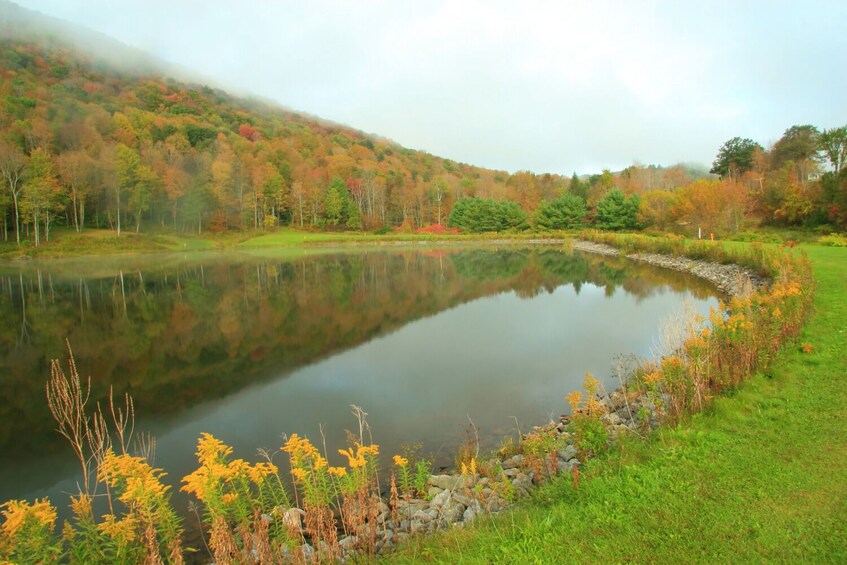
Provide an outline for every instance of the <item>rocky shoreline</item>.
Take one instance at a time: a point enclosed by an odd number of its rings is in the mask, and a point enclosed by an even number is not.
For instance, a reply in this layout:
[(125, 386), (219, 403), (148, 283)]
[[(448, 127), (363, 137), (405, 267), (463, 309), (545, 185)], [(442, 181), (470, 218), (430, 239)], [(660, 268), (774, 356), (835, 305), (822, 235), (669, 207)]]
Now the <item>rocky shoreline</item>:
[[(733, 264), (725, 264), (696, 260), (680, 256), (672, 256), (650, 253), (637, 253), (625, 255), (628, 259), (678, 271), (687, 272), (712, 283), (723, 293), (732, 296), (743, 296), (767, 286), (770, 282), (753, 271)], [(611, 256), (622, 256), (621, 251), (609, 245), (581, 240), (573, 240), (573, 249), (592, 253)]]
[[(398, 497), (375, 500), (378, 511), (374, 525), (366, 524), (363, 531), (340, 536), (338, 542), (342, 562), (362, 554), (366, 537), (374, 540), (373, 549), (377, 554), (389, 551), (412, 536), (470, 524), (484, 514), (496, 514), (507, 509), (536, 486), (558, 475), (573, 476), (577, 482), (580, 467), (589, 456), (579, 452), (569, 428), (570, 416), (562, 415), (558, 422), (536, 427), (522, 439), (534, 434), (544, 434), (554, 438), (558, 447), (555, 452), (541, 458), (520, 454), (503, 454), (475, 464), (478, 469), (485, 469), (485, 473), (474, 471), (465, 473), (432, 475), (427, 480), (428, 489), (424, 497)], [(727, 265), (658, 254), (630, 254), (627, 258), (653, 265), (691, 273), (715, 284), (720, 291), (731, 296), (745, 295), (770, 283), (750, 270), (734, 265)], [(608, 394), (598, 393), (594, 399), (603, 412), (600, 418), (612, 441), (621, 434), (646, 432), (659, 426), (660, 415), (655, 403), (647, 394), (632, 393), (619, 389)], [(574, 239), (573, 248), (580, 251), (612, 256), (621, 256), (620, 250), (607, 245)], [(301, 511), (292, 508), (286, 515), (286, 522), (293, 518), (295, 528), (302, 532)], [(314, 548), (305, 543), (301, 548), (306, 560), (314, 556)]]

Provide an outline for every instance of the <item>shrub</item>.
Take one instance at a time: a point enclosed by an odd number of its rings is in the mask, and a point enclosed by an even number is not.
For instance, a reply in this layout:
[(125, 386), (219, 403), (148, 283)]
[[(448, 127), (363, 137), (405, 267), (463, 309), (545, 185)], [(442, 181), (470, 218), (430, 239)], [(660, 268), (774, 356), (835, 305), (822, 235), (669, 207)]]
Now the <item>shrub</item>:
[(847, 236), (836, 234), (832, 234), (818, 238), (818, 243), (821, 245), (833, 247), (847, 247)]

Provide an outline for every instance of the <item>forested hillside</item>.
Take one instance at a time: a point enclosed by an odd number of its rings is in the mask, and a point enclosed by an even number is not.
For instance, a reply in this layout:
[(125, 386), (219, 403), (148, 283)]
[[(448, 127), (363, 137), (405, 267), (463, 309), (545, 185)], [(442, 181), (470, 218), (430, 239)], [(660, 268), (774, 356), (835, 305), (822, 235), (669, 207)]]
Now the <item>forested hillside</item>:
[[(711, 172), (720, 177), (702, 175), (683, 167), (632, 166), (616, 174), (607, 171), (587, 177), (486, 170), (406, 148), (388, 140), (293, 112), (270, 103), (236, 97), (213, 87), (180, 82), (156, 72), (156, 63), (128, 49), (110, 49), (107, 38), (85, 48), (54, 20), (41, 26), (41, 16), (4, 1), (0, 5), (0, 169), (3, 183), (0, 198), (2, 239), (39, 245), (57, 224), (80, 231), (89, 228), (197, 233), (243, 230), (274, 230), (284, 225), (316, 229), (384, 230), (390, 228), (417, 230), (433, 224), (446, 224), (472, 232), (527, 228), (560, 229), (592, 225), (608, 229), (652, 228), (689, 233), (698, 228), (715, 233), (734, 232), (762, 222), (782, 225), (847, 223), (847, 193), (842, 165), (847, 147), (846, 128), (819, 131), (815, 126), (793, 126), (769, 151), (750, 139), (733, 138), (721, 148)], [(476, 196), (455, 209), (457, 201)]]

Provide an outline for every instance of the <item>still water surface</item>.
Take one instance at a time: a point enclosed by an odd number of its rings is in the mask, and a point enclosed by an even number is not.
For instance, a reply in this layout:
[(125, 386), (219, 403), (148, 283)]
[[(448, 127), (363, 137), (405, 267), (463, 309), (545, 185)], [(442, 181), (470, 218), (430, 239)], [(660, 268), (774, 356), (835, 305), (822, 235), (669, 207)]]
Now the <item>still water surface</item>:
[(279, 449), (282, 434), (298, 433), (319, 442), (322, 424), (331, 457), (345, 442), (344, 430), (356, 428), (349, 405), (363, 407), (385, 460), (407, 443), (418, 442), (443, 465), (450, 462), (472, 419), (484, 445), (493, 447), (495, 440), (557, 416), (565, 410), (564, 394), (579, 387), (584, 373), (590, 370), (613, 389), (617, 384), (610, 371), (616, 356), (627, 352), (647, 357), (655, 350), (662, 321), (680, 312), (685, 301), (704, 313), (717, 304), (713, 289), (691, 276), (611, 258), (568, 252), (556, 247), (476, 248), (307, 253), (300, 250), (288, 255), (231, 253), (62, 261), (0, 266), (0, 454), (0, 500), (49, 496), (63, 506), (61, 493), (74, 492), (78, 475), (69, 447), (57, 436), (43, 397), (51, 357), (66, 360), (64, 340), (68, 339), (83, 377), (91, 375), (93, 398), (103, 399), (111, 385), (117, 394), (131, 393), (135, 399), (136, 427), (157, 436), (156, 466), (165, 468), (172, 484), (193, 470), (196, 441), (201, 432), (210, 432), (235, 448), (235, 455), (255, 460), (256, 448)]

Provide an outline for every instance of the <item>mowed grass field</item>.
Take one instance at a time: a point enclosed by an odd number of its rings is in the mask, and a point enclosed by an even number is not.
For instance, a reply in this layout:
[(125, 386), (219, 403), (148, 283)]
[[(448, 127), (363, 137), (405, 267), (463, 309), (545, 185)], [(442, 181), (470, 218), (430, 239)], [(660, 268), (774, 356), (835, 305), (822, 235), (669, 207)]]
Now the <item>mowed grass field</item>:
[[(614, 563), (625, 562), (666, 563), (847, 563), (847, 249), (809, 246), (804, 248), (814, 263), (817, 286), (814, 313), (797, 344), (789, 345), (764, 373), (755, 376), (730, 396), (716, 399), (706, 413), (697, 414), (674, 428), (660, 430), (645, 440), (631, 440), (616, 447), (613, 453), (588, 465), (576, 489), (570, 477), (546, 486), (516, 510), (498, 517), (480, 519), (473, 527), (452, 530), (436, 536), (416, 538), (400, 552), (384, 559), (390, 563)], [(802, 353), (800, 342), (813, 345), (812, 353)]]

